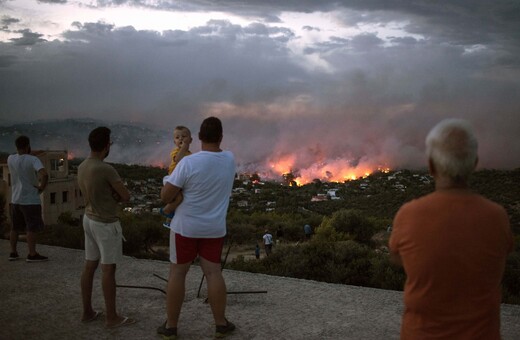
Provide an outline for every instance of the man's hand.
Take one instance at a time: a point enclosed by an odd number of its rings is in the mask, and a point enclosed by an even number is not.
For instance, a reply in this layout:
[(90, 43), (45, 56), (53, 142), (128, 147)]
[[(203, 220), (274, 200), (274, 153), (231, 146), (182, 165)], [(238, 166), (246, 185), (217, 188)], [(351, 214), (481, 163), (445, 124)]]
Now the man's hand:
[(44, 191), (46, 186), (42, 185), (37, 185), (36, 187), (36, 185), (33, 187), (37, 189), (39, 194), (40, 194)]

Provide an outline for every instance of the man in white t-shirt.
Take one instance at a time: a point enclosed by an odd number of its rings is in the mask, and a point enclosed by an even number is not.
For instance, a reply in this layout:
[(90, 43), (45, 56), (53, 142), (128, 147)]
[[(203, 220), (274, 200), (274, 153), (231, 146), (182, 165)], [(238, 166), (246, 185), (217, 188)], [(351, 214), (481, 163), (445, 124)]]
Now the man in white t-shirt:
[(266, 228), (265, 233), (263, 236), (264, 245), (266, 254), (266, 256), (268, 256), (270, 255), (272, 251), (273, 241), (273, 237), (271, 233)]
[(176, 210), (171, 224), (170, 243), (170, 271), (167, 290), (167, 320), (156, 331), (166, 339), (174, 339), (177, 334), (177, 325), (185, 293), (185, 278), (192, 262), (199, 255), (201, 267), (207, 280), (208, 298), (216, 326), (215, 337), (222, 337), (233, 331), (236, 327), (225, 318), (227, 292), (225, 283), (221, 270), (221, 256), (226, 230), (226, 217), (236, 169), (233, 153), (220, 149), (223, 133), (221, 121), (213, 116), (202, 121), (199, 134), (201, 145), (201, 151), (183, 158), (172, 173), (164, 179), (164, 186), (161, 191), (161, 199), (166, 203), (172, 202), (182, 189), (183, 200)]
[(46, 187), (48, 182), (48, 175), (41, 161), (36, 157), (31, 154), (30, 139), (26, 136), (20, 136), (14, 141), (17, 149), (17, 154), (10, 155), (7, 160), (11, 181), (11, 203), (10, 207), (11, 213), (12, 228), (10, 232), (10, 240), (11, 252), (8, 260), (13, 261), (18, 259), (17, 245), (19, 233), (25, 231), (29, 253), (26, 260), (28, 262), (39, 262), (48, 260), (48, 258), (37, 253), (36, 250), (36, 233), (43, 230), (44, 224), (42, 217), (42, 211), (40, 195)]

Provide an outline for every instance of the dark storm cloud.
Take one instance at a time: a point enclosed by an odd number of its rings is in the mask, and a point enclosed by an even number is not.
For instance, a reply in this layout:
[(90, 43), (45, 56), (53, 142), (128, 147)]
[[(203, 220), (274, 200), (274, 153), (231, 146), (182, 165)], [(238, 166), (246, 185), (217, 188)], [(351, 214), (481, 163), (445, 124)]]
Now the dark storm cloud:
[(66, 4), (67, 2), (67, 0), (37, 0), (37, 2), (41, 3), (58, 4)]
[(25, 30), (20, 30), (15, 32), (23, 34), (21, 38), (13, 38), (9, 39), (16, 45), (21, 46), (28, 46), (35, 45), (35, 44), (47, 41), (47, 40), (40, 38), (44, 35), (42, 34), (32, 32), (28, 29), (23, 29)]
[(10, 25), (15, 24), (20, 22), (20, 20), (16, 18), (14, 18), (7, 16), (2, 16), (2, 17), (0, 20), (0, 30), (2, 31), (6, 31), (8, 30)]
[[(36, 118), (85, 117), (149, 123), (165, 129), (180, 124), (187, 125), (195, 134), (202, 118), (210, 114), (222, 117), (224, 124), (224, 146), (233, 150), (244, 168), (269, 170), (269, 162), (296, 154), (293, 168), (303, 171), (345, 160), (352, 164), (388, 165), (392, 167), (425, 167), (423, 156), (424, 136), (439, 119), (450, 117), (466, 118), (474, 125), (480, 141), (481, 163), (483, 167), (519, 167), (520, 114), (519, 11), (513, 2), (456, 1), (439, 3), (427, 1), (223, 1), (157, 2), (157, 7), (173, 10), (222, 11), (258, 18), (254, 23), (244, 26), (224, 20), (210, 20), (204, 25), (189, 30), (147, 31), (105, 23), (74, 23), (63, 36), (67, 41), (42, 41), (38, 44), (18, 46), (14, 43), (0, 43), (0, 114), (27, 120)], [(325, 12), (333, 9), (335, 17), (350, 27), (369, 27), (366, 32), (347, 36), (333, 32), (324, 40), (308, 41), (301, 56), (289, 47), (304, 39), (282, 24), (272, 24), (284, 11)], [(312, 34), (324, 34), (317, 23), (309, 22), (302, 31)], [(168, 145), (150, 151), (150, 155), (168, 155)], [(122, 157), (132, 157), (136, 150), (120, 150)], [(403, 29), (399, 35), (388, 29), (398, 24)], [(138, 6), (138, 0), (125, 3)], [(152, 2), (145, 2), (148, 8), (154, 7)], [(120, 3), (98, 3), (108, 6)]]

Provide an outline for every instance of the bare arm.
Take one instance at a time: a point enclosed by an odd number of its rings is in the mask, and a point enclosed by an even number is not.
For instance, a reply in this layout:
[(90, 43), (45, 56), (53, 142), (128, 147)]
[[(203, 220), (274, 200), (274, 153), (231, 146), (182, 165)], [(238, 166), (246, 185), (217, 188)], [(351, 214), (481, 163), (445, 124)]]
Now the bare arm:
[(124, 185), (122, 181), (119, 181), (111, 183), (111, 185), (113, 189), (117, 195), (118, 201), (123, 202), (128, 202), (130, 199), (130, 193), (126, 187)]
[(38, 171), (39, 185), (37, 186), (35, 186), (38, 190), (39, 193), (43, 192), (45, 189), (48, 183), (48, 175), (46, 170), (44, 169), (46, 168), (43, 168)]
[(165, 183), (161, 190), (160, 196), (162, 201), (167, 204), (173, 201), (175, 201), (174, 200), (181, 190), (181, 188), (175, 186), (169, 183)]

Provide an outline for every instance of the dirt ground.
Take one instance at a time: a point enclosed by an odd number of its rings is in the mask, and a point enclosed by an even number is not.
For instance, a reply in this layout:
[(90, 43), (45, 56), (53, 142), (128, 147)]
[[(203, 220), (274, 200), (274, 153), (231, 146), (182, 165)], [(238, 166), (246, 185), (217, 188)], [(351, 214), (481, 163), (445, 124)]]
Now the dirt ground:
[[(105, 329), (103, 319), (86, 324), (80, 322), (81, 304), (79, 281), (83, 263), (83, 251), (71, 249), (39, 245), (37, 250), (51, 259), (47, 262), (29, 263), (23, 261), (27, 254), (26, 244), (21, 242), (18, 249), (21, 259), (8, 262), (9, 246), (8, 240), (0, 240), (0, 340), (43, 339), (159, 339), (155, 330), (165, 319), (165, 296), (160, 290), (165, 288), (165, 282), (159, 277), (168, 278), (168, 262), (137, 259), (126, 256), (117, 269), (117, 283), (134, 287), (130, 288), (119, 287), (117, 302), (120, 313), (138, 320), (136, 324), (114, 329)], [(331, 339), (398, 339), (402, 309), (402, 292), (334, 284), (234, 271), (225, 269), (224, 274), (228, 290), (227, 317), (238, 326), (229, 339), (308, 339), (312, 340)], [(193, 266), (188, 275), (186, 285), (186, 294), (179, 324), (179, 339), (213, 339), (214, 326), (209, 306), (205, 303), (206, 291), (205, 283), (199, 291), (202, 275), (199, 267)], [(520, 339), (520, 306), (502, 305), (501, 310), (503, 340)], [(99, 273), (95, 277), (93, 300), (96, 310), (104, 310)]]

